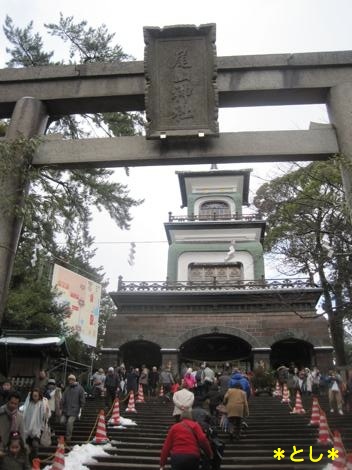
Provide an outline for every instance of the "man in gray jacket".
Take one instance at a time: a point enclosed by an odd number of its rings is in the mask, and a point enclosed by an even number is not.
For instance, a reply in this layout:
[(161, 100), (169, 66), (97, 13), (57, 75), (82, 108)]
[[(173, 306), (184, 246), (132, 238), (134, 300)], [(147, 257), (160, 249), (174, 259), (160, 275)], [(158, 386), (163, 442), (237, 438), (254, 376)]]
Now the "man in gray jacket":
[(11, 391), (8, 396), (8, 400), (6, 404), (0, 407), (0, 451), (3, 451), (9, 441), (9, 437), (11, 432), (18, 432), (24, 440), (24, 431), (23, 416), (19, 411), (20, 395), (15, 391)]
[(84, 390), (80, 384), (76, 381), (76, 377), (72, 374), (68, 376), (68, 385), (63, 394), (61, 402), (62, 414), (61, 419), (61, 423), (66, 425), (66, 443), (70, 444), (72, 438), (73, 428), (75, 420), (79, 417), (81, 408), (85, 405), (85, 394)]

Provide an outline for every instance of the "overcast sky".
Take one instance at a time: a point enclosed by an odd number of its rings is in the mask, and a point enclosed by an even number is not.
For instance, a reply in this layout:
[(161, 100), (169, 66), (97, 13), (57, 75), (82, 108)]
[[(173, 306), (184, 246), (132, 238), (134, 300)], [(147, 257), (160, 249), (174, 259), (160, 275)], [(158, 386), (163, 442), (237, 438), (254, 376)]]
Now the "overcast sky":
[[(132, 2), (111, 0), (92, 2), (80, 0), (62, 0), (58, 2), (39, 0), (0, 0), (0, 20), (3, 25), (6, 14), (12, 17), (17, 26), (24, 27), (33, 19), (35, 29), (42, 33), (47, 50), (55, 50), (55, 59), (67, 58), (67, 49), (57, 40), (47, 35), (43, 23), (58, 22), (60, 11), (66, 16), (73, 15), (78, 22), (84, 19), (92, 26), (107, 25), (110, 31), (116, 33), (116, 39), (126, 53), (130, 54), (138, 60), (143, 60), (143, 26), (162, 26), (174, 24), (191, 24), (216, 23), (217, 33), (217, 56), (310, 52), (341, 50), (352, 50), (351, 22), (352, 18), (352, 0), (219, 0), (211, 2), (207, 0), (150, 1), (136, 0)], [(178, 214), (184, 213), (186, 209), (180, 210), (181, 200), (175, 170), (209, 169), (209, 165), (131, 168), (130, 177), (126, 177), (122, 169), (116, 170), (115, 178), (129, 185), (132, 197), (145, 199), (145, 203), (133, 211), (133, 220), (130, 232), (119, 231), (105, 214), (95, 214), (92, 230), (97, 243), (97, 254), (93, 264), (102, 265), (110, 281), (110, 289), (115, 290), (119, 273), (127, 280), (164, 280), (166, 275), (167, 245), (163, 223), (167, 221), (168, 211)], [(307, 129), (310, 121), (328, 122), (325, 106), (293, 106), (292, 107), (244, 108), (221, 110), (219, 115), (220, 131)], [(251, 195), (262, 182), (280, 173), (285, 165), (261, 164), (221, 164), (220, 169), (254, 168), (251, 179)], [(5, 51), (6, 40), (1, 30), (0, 35), (0, 67), (4, 67), (8, 58)], [(131, 267), (127, 263), (130, 241), (137, 242), (135, 265)]]

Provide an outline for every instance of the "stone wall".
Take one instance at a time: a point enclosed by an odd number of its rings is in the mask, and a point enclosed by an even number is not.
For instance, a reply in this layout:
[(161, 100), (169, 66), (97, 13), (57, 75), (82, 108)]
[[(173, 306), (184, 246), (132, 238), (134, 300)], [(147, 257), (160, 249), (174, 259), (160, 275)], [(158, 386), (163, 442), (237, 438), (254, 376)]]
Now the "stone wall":
[[(214, 306), (214, 313), (206, 313), (198, 312), (192, 315), (186, 314), (168, 314), (166, 310), (164, 314), (130, 314), (126, 315), (120, 313), (108, 323), (104, 344), (104, 348), (112, 348), (121, 347), (124, 343), (137, 340), (144, 340), (152, 342), (163, 348), (179, 348), (184, 342), (193, 337), (211, 333), (229, 334), (244, 339), (253, 347), (269, 347), (274, 343), (289, 338), (304, 340), (315, 346), (330, 346), (327, 321), (323, 317), (312, 319), (303, 319), (294, 312), (249, 312), (232, 314), (226, 313), (218, 313), (216, 304)], [(306, 311), (304, 315), (310, 315)]]

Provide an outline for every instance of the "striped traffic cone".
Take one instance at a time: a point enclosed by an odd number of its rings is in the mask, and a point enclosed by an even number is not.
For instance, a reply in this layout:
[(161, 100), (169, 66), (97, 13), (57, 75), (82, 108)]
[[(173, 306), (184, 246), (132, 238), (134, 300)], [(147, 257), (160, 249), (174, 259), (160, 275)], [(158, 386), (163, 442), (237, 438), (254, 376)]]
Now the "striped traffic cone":
[(137, 403), (145, 403), (143, 388), (142, 384), (139, 384), (138, 392), (138, 396), (136, 402)]
[(40, 459), (38, 458), (36, 458), (32, 460), (32, 465), (31, 470), (40, 470)]
[(296, 398), (295, 405), (291, 414), (305, 414), (306, 412), (302, 405), (301, 395), (299, 391), (297, 391), (296, 394)]
[(347, 469), (347, 463), (345, 449), (342, 440), (341, 435), (336, 429), (333, 434), (333, 445), (334, 449), (338, 451), (338, 458), (332, 462), (332, 470), (336, 470)]
[(278, 381), (276, 381), (276, 388), (275, 386), (274, 396), (278, 397), (282, 397), (282, 390), (280, 385)]
[(134, 393), (131, 389), (129, 397), (128, 406), (126, 409), (126, 412), (132, 412), (136, 413), (137, 412), (135, 406)]
[(320, 420), (320, 409), (318, 399), (317, 397), (313, 397), (312, 411), (311, 418), (311, 419), (308, 425), (315, 426), (319, 426)]
[(64, 453), (65, 451), (64, 436), (59, 436), (58, 439), (58, 443), (54, 458), (53, 463), (51, 467), (51, 470), (63, 470), (65, 467)]
[(286, 384), (284, 384), (283, 389), (283, 393), (281, 403), (287, 403), (289, 404), (290, 402), (289, 391)]
[(105, 444), (109, 441), (106, 430), (105, 415), (104, 410), (100, 410), (99, 415), (95, 437), (91, 443), (100, 445), (101, 444)]
[(111, 425), (114, 425), (119, 426), (121, 421), (120, 412), (119, 402), (119, 398), (116, 398), (114, 402), (114, 405), (112, 415), (110, 422)]
[(164, 397), (164, 389), (163, 385), (161, 385), (159, 393), (159, 397)]
[(320, 412), (319, 433), (318, 440), (316, 441), (320, 444), (327, 445), (332, 442), (329, 435), (327, 420), (325, 412), (321, 410)]

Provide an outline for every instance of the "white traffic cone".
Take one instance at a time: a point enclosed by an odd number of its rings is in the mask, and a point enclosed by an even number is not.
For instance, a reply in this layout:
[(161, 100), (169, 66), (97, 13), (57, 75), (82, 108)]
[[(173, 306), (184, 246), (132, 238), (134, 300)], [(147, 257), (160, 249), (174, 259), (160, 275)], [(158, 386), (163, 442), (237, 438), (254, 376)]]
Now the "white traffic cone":
[(345, 449), (342, 441), (341, 434), (337, 431), (335, 430), (333, 434), (333, 445), (334, 449), (338, 451), (338, 458), (333, 461), (332, 466), (332, 470), (339, 470), (343, 469), (343, 470), (347, 469), (347, 463)]
[(138, 395), (136, 402), (137, 403), (145, 403), (143, 388), (142, 384), (139, 384)]
[(51, 465), (51, 470), (63, 470), (65, 467), (64, 452), (65, 454), (64, 436), (59, 436), (58, 439), (58, 443), (53, 462), (52, 467)]
[(119, 426), (121, 421), (120, 412), (119, 402), (119, 398), (116, 398), (114, 402), (113, 410), (112, 415), (110, 422), (110, 424), (115, 426)]
[(332, 441), (331, 441), (328, 429), (327, 419), (325, 414), (324, 411), (320, 410), (319, 434), (317, 442), (320, 444), (326, 445), (331, 444)]
[(314, 426), (319, 426), (320, 420), (320, 409), (318, 399), (317, 397), (313, 397), (312, 411), (311, 418), (309, 425)]
[(295, 405), (291, 414), (305, 414), (306, 412), (302, 405), (302, 401), (300, 392), (298, 390), (296, 393), (296, 398)]
[(105, 416), (104, 410), (99, 411), (99, 417), (95, 437), (92, 442), (94, 444), (105, 444), (110, 441), (109, 440), (106, 429)]
[(126, 409), (126, 412), (132, 412), (136, 413), (137, 412), (135, 406), (134, 393), (131, 389), (129, 397), (128, 406)]

